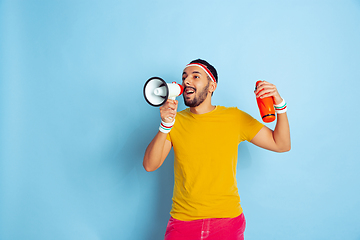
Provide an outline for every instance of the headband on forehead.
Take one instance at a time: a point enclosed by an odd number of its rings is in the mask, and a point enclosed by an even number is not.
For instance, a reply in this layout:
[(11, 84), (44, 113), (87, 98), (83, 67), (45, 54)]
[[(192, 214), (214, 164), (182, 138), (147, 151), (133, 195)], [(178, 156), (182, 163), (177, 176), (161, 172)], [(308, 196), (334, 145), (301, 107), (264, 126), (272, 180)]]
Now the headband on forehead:
[(216, 82), (215, 78), (211, 72), (205, 65), (198, 63), (191, 63), (187, 65), (186, 66), (185, 68), (193, 66), (197, 66), (203, 69), (211, 79), (212, 81), (216, 83)]

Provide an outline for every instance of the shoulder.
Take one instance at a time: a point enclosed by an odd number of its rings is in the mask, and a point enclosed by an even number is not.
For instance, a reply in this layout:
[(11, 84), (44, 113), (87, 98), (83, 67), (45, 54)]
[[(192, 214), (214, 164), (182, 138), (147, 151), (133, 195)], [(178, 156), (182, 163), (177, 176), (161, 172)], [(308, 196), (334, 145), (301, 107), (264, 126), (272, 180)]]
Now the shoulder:
[(187, 108), (183, 110), (178, 112), (177, 113), (175, 118), (179, 120), (184, 119), (191, 118), (191, 113), (189, 108)]
[(239, 122), (248, 122), (255, 121), (256, 119), (246, 112), (236, 107), (225, 107), (219, 106), (219, 112), (223, 112), (222, 113), (223, 116), (227, 116)]
[(189, 108), (187, 108), (177, 113), (177, 115), (183, 116), (190, 115), (190, 113), (191, 113)]
[(236, 107), (231, 107), (217, 106), (218, 111), (224, 113), (237, 115), (241, 115), (245, 114), (246, 115), (247, 113), (241, 110)]

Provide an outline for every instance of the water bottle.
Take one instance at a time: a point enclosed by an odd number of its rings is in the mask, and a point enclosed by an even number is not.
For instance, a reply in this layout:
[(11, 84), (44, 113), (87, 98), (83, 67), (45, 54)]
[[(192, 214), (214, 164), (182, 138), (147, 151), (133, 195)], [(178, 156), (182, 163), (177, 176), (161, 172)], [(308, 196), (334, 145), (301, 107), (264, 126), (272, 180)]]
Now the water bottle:
[[(274, 121), (276, 119), (274, 106), (274, 102), (272, 97), (267, 97), (260, 99), (262, 98), (258, 97), (256, 99), (262, 120), (267, 123)], [(255, 89), (257, 88), (258, 84), (262, 82), (263, 81), (258, 81), (257, 80)]]

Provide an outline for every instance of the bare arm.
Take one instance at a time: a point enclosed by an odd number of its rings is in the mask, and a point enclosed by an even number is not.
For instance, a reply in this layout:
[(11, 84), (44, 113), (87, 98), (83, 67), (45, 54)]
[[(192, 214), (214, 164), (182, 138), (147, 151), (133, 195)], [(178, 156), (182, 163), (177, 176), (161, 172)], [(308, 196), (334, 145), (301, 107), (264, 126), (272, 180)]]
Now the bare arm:
[[(290, 150), (291, 148), (290, 131), (288, 119), (286, 113), (277, 114), (277, 122), (274, 130), (269, 129), (268, 127), (264, 126), (251, 141), (254, 144), (265, 149), (277, 152), (285, 152)], [(273, 97), (275, 104), (279, 104), (283, 101), (274, 85), (267, 82), (263, 81), (259, 86), (255, 92), (258, 97), (266, 97), (270, 96)]]
[(277, 152), (285, 152), (290, 150), (291, 148), (290, 133), (288, 121), (286, 114), (287, 113), (277, 114), (277, 122), (276, 126), (274, 130), (272, 130), (265, 126), (261, 129), (251, 141), (254, 144), (265, 149)]
[[(146, 171), (154, 171), (160, 167), (166, 158), (170, 151), (172, 146), (170, 141), (166, 139), (167, 134), (159, 131), (150, 143), (146, 149), (143, 161), (143, 165)], [(164, 122), (172, 122), (176, 115), (177, 106), (178, 104), (176, 100), (169, 100), (160, 108), (160, 112), (161, 118)]]
[(170, 151), (172, 146), (170, 141), (166, 140), (166, 134), (159, 131), (150, 143), (146, 149), (143, 161), (143, 165), (146, 171), (154, 171), (160, 167), (166, 158)]

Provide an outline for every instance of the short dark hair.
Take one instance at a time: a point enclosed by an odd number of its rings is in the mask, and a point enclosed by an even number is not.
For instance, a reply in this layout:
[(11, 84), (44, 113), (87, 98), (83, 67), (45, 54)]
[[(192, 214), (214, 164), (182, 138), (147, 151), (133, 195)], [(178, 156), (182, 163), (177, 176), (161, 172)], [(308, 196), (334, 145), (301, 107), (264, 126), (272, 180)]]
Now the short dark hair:
[(206, 61), (202, 59), (197, 59), (192, 61), (191, 60), (190, 64), (195, 63), (199, 63), (207, 67), (207, 69), (211, 72), (214, 77), (216, 81), (217, 84), (218, 82), (218, 75), (216, 69), (210, 64)]

